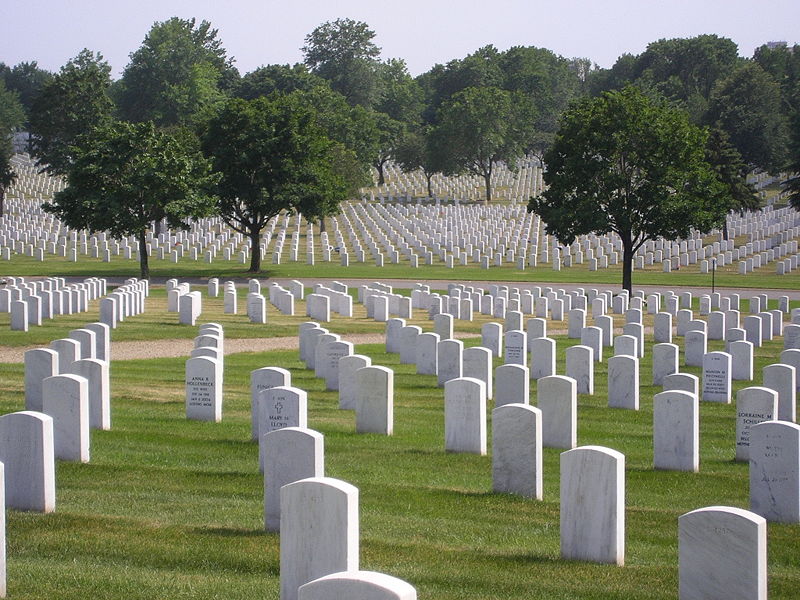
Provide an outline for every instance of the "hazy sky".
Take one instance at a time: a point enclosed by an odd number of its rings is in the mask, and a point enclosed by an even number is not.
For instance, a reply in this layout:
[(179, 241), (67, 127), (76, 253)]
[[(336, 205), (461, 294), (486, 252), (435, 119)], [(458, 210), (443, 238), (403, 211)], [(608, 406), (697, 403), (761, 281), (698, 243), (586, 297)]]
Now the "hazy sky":
[(345, 17), (366, 22), (376, 32), (375, 43), (382, 48), (382, 58), (405, 58), (412, 75), (424, 72), (435, 64), (461, 57), (489, 43), (501, 50), (517, 45), (545, 47), (566, 57), (588, 57), (602, 67), (610, 67), (621, 53), (641, 53), (650, 42), (663, 38), (689, 37), (710, 32), (734, 40), (742, 56), (751, 56), (755, 48), (768, 41), (800, 42), (800, 0), (552, 0), (548, 2), (516, 0), (451, 1), (425, 0), (141, 0), (0, 0), (0, 61), (10, 65), (36, 59), (41, 67), (55, 71), (85, 47), (102, 53), (112, 67), (112, 75), (117, 78), (153, 23), (175, 16), (210, 21), (242, 74), (264, 64), (300, 62), (304, 37), (320, 23)]

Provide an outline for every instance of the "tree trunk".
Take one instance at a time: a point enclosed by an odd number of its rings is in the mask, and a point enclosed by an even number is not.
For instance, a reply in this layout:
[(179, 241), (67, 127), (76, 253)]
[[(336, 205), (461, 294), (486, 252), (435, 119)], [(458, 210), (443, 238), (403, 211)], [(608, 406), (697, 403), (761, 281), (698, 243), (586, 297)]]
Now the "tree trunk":
[(321, 217), (319, 221), (319, 227), (320, 227), (319, 231), (320, 233), (325, 232), (327, 231), (324, 217)]
[(383, 161), (379, 161), (376, 165), (379, 177), (378, 176), (378, 181), (377, 185), (384, 185), (385, 183), (384, 168), (384, 163)]
[[(728, 230), (727, 215), (724, 221), (722, 230), (723, 236), (723, 240), (728, 240), (729, 238), (729, 232)], [(0, 215), (1, 217), (1, 212)]]
[(485, 198), (485, 202), (487, 205), (491, 202), (492, 198), (491, 184), (492, 164), (490, 163), (488, 169), (484, 170), (484, 176), (486, 191)]
[(157, 239), (160, 235), (162, 230), (162, 223), (160, 219), (156, 219), (154, 225), (154, 235)]
[(141, 279), (149, 280), (150, 275), (149, 268), (149, 259), (147, 251), (146, 236), (145, 229), (139, 232), (138, 240), (140, 264), (140, 273)]
[(623, 245), (623, 259), (622, 263), (623, 275), (622, 287), (629, 292), (629, 297), (632, 296), (632, 269), (634, 256), (633, 245), (629, 232), (627, 235), (620, 235)]
[(429, 174), (426, 173), (428, 195), (431, 199), (433, 197), (432, 188), (432, 179), (433, 173)]
[(256, 230), (250, 229), (251, 253), (251, 259), (249, 272), (258, 273), (261, 269), (261, 254), (260, 247), (261, 231), (260, 228)]
[(4, 208), (5, 190), (5, 186), (1, 184), (0, 185), (0, 218), (4, 216)]

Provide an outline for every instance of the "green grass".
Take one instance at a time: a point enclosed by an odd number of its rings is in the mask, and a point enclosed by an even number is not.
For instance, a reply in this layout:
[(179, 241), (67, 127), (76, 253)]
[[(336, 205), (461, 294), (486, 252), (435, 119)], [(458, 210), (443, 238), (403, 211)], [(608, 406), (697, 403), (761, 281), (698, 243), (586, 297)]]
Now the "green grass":
[[(443, 393), (432, 376), (421, 376), (377, 345), (357, 345), (356, 350), (395, 370), (395, 433), (391, 437), (355, 434), (354, 412), (337, 410), (337, 397), (299, 363), (296, 351), (233, 354), (226, 357), (224, 413), (222, 424), (190, 422), (184, 418), (183, 387), (184, 358), (115, 361), (112, 366), (112, 431), (92, 433), (92, 461), (88, 464), (57, 463), (57, 511), (49, 516), (8, 511), (7, 537), (9, 597), (29, 599), (127, 599), (278, 599), (279, 543), (277, 535), (263, 532), (263, 479), (258, 473), (257, 447), (250, 442), (249, 371), (264, 366), (281, 366), (292, 371), (293, 384), (308, 391), (310, 427), (324, 433), (326, 474), (359, 487), (361, 568), (393, 574), (415, 585), (420, 598), (465, 599), (594, 598), (674, 598), (677, 594), (677, 517), (685, 512), (708, 505), (748, 506), (748, 465), (734, 462), (734, 405), (701, 403), (701, 471), (696, 474), (652, 470), (652, 396), (660, 390), (650, 385), (651, 355), (641, 360), (641, 410), (607, 409), (605, 362), (595, 369), (595, 396), (579, 396), (579, 445), (600, 444), (621, 451), (626, 455), (626, 566), (621, 568), (559, 559), (559, 450), (544, 449), (544, 501), (491, 493), (491, 457), (444, 453)], [(768, 524), (768, 566), (770, 598), (795, 598), (800, 587), (800, 525)], [(197, 328), (173, 326), (178, 317), (163, 312), (164, 296), (156, 290), (146, 313), (125, 321), (113, 334), (113, 340), (193, 337)], [(245, 317), (221, 315), (221, 303), (204, 298), (203, 321), (222, 321), (228, 338), (293, 333), (304, 317), (278, 317), (270, 310), (267, 326), (247, 325)], [(23, 367), (18, 364), (0, 364), (0, 412), (11, 412), (23, 408)], [(756, 352), (755, 382), (735, 382), (735, 389), (760, 383), (761, 367), (774, 361), (783, 343), (777, 339)], [(328, 327), (339, 334), (383, 330), (358, 312), (355, 319), (337, 320)], [(564, 372), (566, 347), (576, 342), (558, 335), (558, 372)], [(33, 330), (29, 335), (56, 334), (71, 317), (62, 324)], [(475, 331), (487, 317), (470, 324), (457, 321), (457, 329)], [(722, 343), (710, 342), (709, 349), (719, 349)], [(7, 324), (0, 322), (6, 344)]]
[[(519, 270), (510, 265), (482, 269), (472, 263), (450, 269), (437, 259), (433, 265), (412, 269), (406, 261), (396, 264), (387, 263), (381, 269), (372, 263), (357, 263), (352, 260), (349, 267), (343, 267), (337, 262), (324, 263), (318, 260), (316, 265), (310, 266), (300, 262), (286, 262), (280, 265), (274, 265), (265, 259), (259, 278), (327, 278), (380, 280), (387, 279), (475, 281), (544, 282), (621, 286), (622, 274), (619, 265), (591, 272), (585, 264), (554, 271), (549, 265)], [(45, 261), (39, 262), (30, 257), (14, 254), (10, 261), (2, 262), (4, 274), (21, 276), (108, 277), (139, 277), (139, 265), (136, 260), (113, 257), (111, 262), (105, 263), (98, 259), (81, 257), (78, 262), (68, 262), (64, 258), (47, 255)], [(176, 263), (150, 258), (151, 277), (205, 278), (238, 279), (251, 277), (247, 270), (250, 266), (231, 261), (216, 260), (210, 264), (185, 258)], [(776, 275), (774, 262), (746, 275), (739, 275), (735, 264), (717, 269), (715, 280), (716, 286), (770, 289), (800, 289), (800, 270), (781, 276)], [(633, 272), (633, 285), (696, 286), (711, 287), (711, 274), (700, 274), (698, 264), (668, 273), (663, 273), (659, 265)]]

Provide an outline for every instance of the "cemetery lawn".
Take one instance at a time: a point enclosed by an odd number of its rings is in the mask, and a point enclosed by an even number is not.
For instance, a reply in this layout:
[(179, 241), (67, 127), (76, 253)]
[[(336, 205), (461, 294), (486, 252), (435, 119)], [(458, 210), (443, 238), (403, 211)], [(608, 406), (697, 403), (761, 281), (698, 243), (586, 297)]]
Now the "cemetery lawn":
[[(652, 470), (652, 396), (661, 390), (650, 385), (652, 334), (647, 334), (648, 352), (640, 364), (641, 410), (607, 409), (605, 362), (595, 368), (595, 395), (579, 395), (578, 445), (599, 444), (622, 452), (626, 458), (626, 566), (619, 567), (560, 560), (559, 551), (559, 450), (544, 449), (544, 501), (491, 493), (491, 457), (444, 452), (443, 391), (432, 376), (420, 376), (378, 345), (356, 345), (356, 351), (395, 371), (394, 436), (356, 434), (354, 412), (338, 410), (338, 396), (302, 366), (295, 350), (226, 355), (223, 423), (188, 422), (184, 415), (184, 358), (114, 360), (111, 367), (112, 430), (93, 432), (90, 464), (57, 463), (57, 512), (47, 515), (7, 511), (8, 597), (18, 599), (275, 599), (279, 598), (279, 538), (263, 531), (263, 479), (258, 470), (257, 446), (250, 441), (250, 370), (276, 365), (292, 371), (292, 384), (308, 392), (309, 426), (325, 435), (325, 475), (345, 480), (359, 488), (360, 567), (405, 579), (417, 588), (419, 599), (669, 599), (677, 597), (677, 518), (684, 513), (703, 506), (724, 505), (748, 508), (748, 465), (734, 462), (734, 405), (701, 403), (701, 466), (698, 475)], [(800, 583), (800, 525), (768, 524), (769, 598), (796, 598)], [(112, 340), (193, 338), (197, 328), (176, 325), (177, 315), (165, 313), (163, 291), (154, 290), (145, 313), (126, 320), (112, 335)], [(221, 299), (204, 298), (203, 321), (222, 322), (227, 338), (295, 334), (303, 317), (278, 317), (270, 307), (268, 325), (250, 325), (243, 316), (221, 315)], [(22, 364), (0, 363), (0, 411), (21, 411), (24, 405)], [(44, 344), (97, 317), (91, 313), (76, 317), (60, 317), (30, 332), (26, 343)], [(356, 319), (336, 319), (326, 327), (344, 337), (359, 331), (383, 331), (383, 325), (365, 320), (362, 305), (356, 305)], [(782, 347), (782, 338), (756, 350), (754, 382), (735, 382), (734, 389), (760, 384), (762, 367), (775, 361)], [(558, 344), (558, 373), (564, 373), (566, 347), (577, 342), (555, 334)], [(490, 319), (478, 316), (475, 323), (456, 322), (456, 331), (473, 332)], [(0, 321), (4, 345), (9, 332), (7, 322)], [(531, 399), (535, 405), (536, 383), (531, 381)], [(708, 350), (719, 350), (722, 343), (711, 341)], [(699, 368), (681, 368), (699, 376)], [(549, 322), (549, 332), (563, 325)]]
[[(335, 262), (307, 265), (300, 262), (285, 262), (279, 266), (262, 262), (262, 271), (255, 276), (261, 280), (276, 278), (311, 279), (315, 278), (364, 279), (371, 281), (388, 279), (474, 281), (542, 282), (621, 286), (622, 274), (620, 264), (591, 272), (585, 264), (554, 271), (549, 264), (520, 270), (510, 265), (483, 269), (473, 263), (448, 269), (437, 257), (433, 264), (414, 269), (406, 261), (396, 264), (386, 263), (382, 268), (370, 263), (351, 262), (346, 268)], [(109, 277), (139, 277), (139, 261), (114, 256), (110, 263), (82, 256), (78, 262), (69, 262), (63, 258), (48, 255), (42, 263), (30, 257), (16, 254), (8, 261), (4, 261), (4, 272), (18, 276)], [(246, 280), (254, 275), (246, 271), (248, 265), (217, 259), (211, 264), (184, 258), (175, 263), (150, 257), (150, 277), (203, 278), (217, 277), (222, 281), (230, 279)], [(720, 287), (734, 287), (768, 289), (800, 289), (800, 270), (781, 276), (775, 274), (775, 264), (769, 264), (747, 275), (740, 275), (736, 263), (717, 269), (714, 283)], [(639, 285), (688, 286), (711, 287), (711, 274), (700, 274), (698, 265), (692, 265), (670, 273), (663, 273), (660, 264), (633, 272), (634, 288)]]

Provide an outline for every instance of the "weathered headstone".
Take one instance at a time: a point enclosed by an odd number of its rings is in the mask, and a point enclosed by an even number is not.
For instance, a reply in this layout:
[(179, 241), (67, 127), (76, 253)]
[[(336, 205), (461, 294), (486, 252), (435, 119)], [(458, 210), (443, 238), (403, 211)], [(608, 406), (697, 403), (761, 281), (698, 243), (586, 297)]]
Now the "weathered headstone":
[(750, 428), (759, 423), (776, 419), (778, 410), (778, 395), (776, 391), (763, 387), (754, 386), (738, 390), (736, 397), (736, 440), (735, 461), (748, 461), (750, 454)]
[(282, 487), (280, 493), (281, 518), (280, 553), (280, 600), (297, 600), (299, 586), (326, 575), (345, 571), (357, 571), (359, 566), (359, 540), (358, 489), (350, 484), (333, 478), (315, 477), (300, 480)]
[(42, 412), (53, 418), (53, 437), (55, 458), (68, 461), (89, 463), (90, 451), (88, 385), (85, 378), (70, 374), (64, 374), (46, 378), (42, 383)]
[(299, 480), (314, 477), (324, 477), (324, 442), (322, 434), (311, 429), (294, 427), (272, 430), (262, 436), (260, 445), (263, 450), (264, 464), (264, 508), (265, 530), (270, 531), (280, 531), (280, 487)]
[(508, 404), (494, 409), (492, 413), (492, 469), (493, 491), (497, 492), (517, 494), (538, 500), (542, 500), (542, 414), (539, 409), (523, 404)]
[(55, 463), (53, 418), (43, 413), (32, 411), (23, 411), (3, 415), (0, 419), (0, 462), (4, 463), (6, 507), (19, 510), (47, 513), (53, 512), (56, 506), (55, 485)]
[(577, 396), (575, 380), (569, 377), (554, 375), (539, 379), (537, 383), (537, 405), (542, 413), (542, 442), (545, 447), (572, 449), (577, 445)]
[(768, 421), (752, 425), (750, 432), (750, 509), (770, 521), (788, 523), (800, 523), (800, 425), (783, 421)]
[(609, 358), (608, 363), (608, 406), (614, 408), (621, 408), (635, 410), (639, 410), (639, 358), (621, 355)]
[(598, 446), (584, 446), (561, 453), (560, 476), (560, 523), (561, 557), (566, 559), (623, 565), (625, 552), (625, 456), (618, 451)]
[(679, 538), (678, 544), (679, 558), (679, 597), (683, 600), (696, 600), (718, 598), (729, 600), (767, 600), (767, 528), (765, 519), (749, 511), (733, 507), (713, 506), (695, 510), (680, 516), (678, 520)]
[(25, 404), (26, 410), (42, 412), (42, 381), (59, 373), (58, 353), (54, 350), (43, 348), (37, 348), (26, 351), (24, 355), (24, 366)]
[(728, 404), (731, 400), (732, 388), (731, 355), (726, 352), (708, 352), (703, 358), (702, 385), (702, 400)]
[(667, 391), (655, 395), (653, 399), (653, 431), (654, 465), (656, 469), (687, 471), (697, 472), (699, 468), (699, 404), (696, 395), (682, 391)]
[(335, 600), (339, 599), (358, 600), (417, 600), (417, 594), (415, 588), (403, 580), (381, 573), (370, 571), (350, 571), (331, 574), (314, 580), (301, 586), (298, 591), (298, 600)]
[(482, 381), (471, 378), (450, 379), (445, 385), (445, 449), (449, 451), (485, 455), (487, 430), (486, 421), (486, 402), (485, 387)]
[(495, 377), (496, 383), (494, 397), (496, 407), (502, 406), (506, 404), (529, 404), (529, 375), (528, 368), (521, 365), (511, 364), (499, 365), (495, 370)]
[(578, 394), (588, 394), (592, 395), (594, 392), (594, 367), (593, 350), (591, 347), (582, 345), (575, 345), (567, 348), (566, 353), (566, 376), (575, 380)]
[(259, 440), (262, 433), (267, 433), (260, 430), (260, 423), (258, 402), (259, 394), (264, 390), (275, 387), (287, 387), (291, 386), (291, 375), (288, 370), (278, 367), (264, 367), (251, 371), (250, 381), (251, 399), (251, 438), (255, 441)]
[[(473, 347), (465, 348), (462, 355), (463, 362), (462, 373), (470, 374), (469, 376), (483, 381), (486, 386), (486, 391), (487, 399), (494, 398), (494, 391), (492, 367), (492, 353), (488, 348), (477, 346)], [(527, 368), (525, 372), (526, 384), (528, 380)]]
[(775, 390), (778, 394), (778, 408), (777, 419), (784, 421), (792, 422), (796, 422), (796, 373), (794, 367), (778, 363), (765, 366), (762, 371), (763, 375), (763, 386), (767, 388)]
[(356, 371), (356, 432), (361, 433), (375, 433), (385, 435), (393, 435), (394, 378), (394, 371), (384, 366), (368, 366)]
[(463, 343), (461, 340), (449, 339), (444, 339), (438, 342), (437, 351), (437, 382), (440, 387), (445, 385), (447, 381), (462, 377), (463, 357)]
[(89, 412), (89, 426), (93, 429), (109, 430), (111, 426), (110, 391), (110, 385), (109, 366), (107, 362), (93, 358), (74, 361), (67, 372), (86, 379), (87, 383), (88, 408)]
[(185, 379), (186, 397), (185, 402), (187, 419), (219, 422), (222, 418), (222, 366), (219, 360), (206, 357), (197, 357), (186, 360)]

